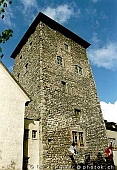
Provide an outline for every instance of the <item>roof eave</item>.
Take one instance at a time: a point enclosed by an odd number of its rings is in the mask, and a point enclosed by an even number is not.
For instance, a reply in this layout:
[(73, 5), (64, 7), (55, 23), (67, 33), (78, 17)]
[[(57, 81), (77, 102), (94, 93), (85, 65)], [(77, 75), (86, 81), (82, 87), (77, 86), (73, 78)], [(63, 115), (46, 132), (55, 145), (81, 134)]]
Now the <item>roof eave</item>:
[(85, 48), (85, 49), (89, 47), (91, 44), (86, 41), (77, 35), (66, 28), (55, 21), (47, 16), (40, 12), (35, 19), (29, 28), (26, 32), (21, 40), (11, 55), (11, 58), (15, 59), (15, 58), (20, 51), (22, 47), (26, 42), (27, 40), (30, 36), (35, 30), (40, 21), (44, 22), (46, 24), (53, 29), (54, 29), (60, 32), (66, 36), (67, 37), (73, 40), (77, 43)]

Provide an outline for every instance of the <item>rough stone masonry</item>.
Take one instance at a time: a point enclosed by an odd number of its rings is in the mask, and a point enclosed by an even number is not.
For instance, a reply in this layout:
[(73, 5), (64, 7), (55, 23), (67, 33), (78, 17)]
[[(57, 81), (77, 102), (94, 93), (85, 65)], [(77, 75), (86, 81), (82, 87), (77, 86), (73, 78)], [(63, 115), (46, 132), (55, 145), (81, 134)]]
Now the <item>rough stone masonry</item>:
[(28, 106), (26, 106), (25, 118), (35, 119), (39, 120), (39, 165), (45, 167), (41, 169), (45, 170), (48, 165), (52, 170), (57, 166), (71, 166), (70, 152), (68, 150), (72, 143), (75, 142), (75, 147), (78, 153), (75, 157), (77, 163), (83, 162), (85, 158), (85, 154), (89, 154), (93, 160), (100, 151), (103, 156), (107, 145), (107, 140), (105, 127), (101, 109), (93, 76), (87, 56), (86, 49), (90, 44), (67, 29), (41, 13), (40, 12), (34, 21), (12, 54), (11, 57), (15, 59), (13, 74), (32, 99)]

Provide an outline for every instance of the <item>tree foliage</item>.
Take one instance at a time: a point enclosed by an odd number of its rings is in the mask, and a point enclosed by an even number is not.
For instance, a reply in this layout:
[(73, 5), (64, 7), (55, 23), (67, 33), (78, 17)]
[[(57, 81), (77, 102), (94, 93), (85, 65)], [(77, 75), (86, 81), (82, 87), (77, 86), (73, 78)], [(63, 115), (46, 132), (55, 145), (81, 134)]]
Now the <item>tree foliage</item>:
[[(5, 17), (5, 11), (8, 6), (8, 5), (12, 4), (12, 0), (0, 0), (0, 13), (1, 19), (4, 19)], [(1, 34), (0, 35), (0, 43), (5, 43), (11, 36), (12, 38), (13, 31), (10, 29), (6, 29), (8, 30), (3, 30)], [(0, 46), (0, 56), (2, 59), (3, 56), (2, 49)]]

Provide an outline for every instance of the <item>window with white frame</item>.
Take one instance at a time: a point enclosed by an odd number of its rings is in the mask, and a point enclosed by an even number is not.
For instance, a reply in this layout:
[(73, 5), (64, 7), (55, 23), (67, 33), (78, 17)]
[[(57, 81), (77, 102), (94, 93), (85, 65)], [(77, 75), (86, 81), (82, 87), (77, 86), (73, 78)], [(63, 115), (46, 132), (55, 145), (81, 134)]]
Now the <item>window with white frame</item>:
[(79, 144), (81, 147), (84, 146), (84, 138), (83, 140), (84, 136), (83, 138), (83, 132), (78, 132), (79, 138)]
[(32, 130), (32, 139), (37, 139), (37, 130)]
[(80, 147), (84, 147), (84, 133), (83, 132), (73, 131), (72, 132), (72, 142), (76, 144), (74, 145), (76, 145)]
[(72, 137), (73, 143), (75, 143), (76, 146), (78, 143), (78, 135), (76, 131), (72, 131)]
[(84, 74), (83, 73), (82, 67), (78, 66), (79, 65), (74, 65), (75, 69), (75, 72), (79, 74), (80, 75)]
[(62, 66), (62, 57), (61, 56), (57, 56), (57, 64)]
[(109, 146), (111, 144), (113, 148), (117, 148), (117, 143), (115, 138), (108, 138), (108, 140)]

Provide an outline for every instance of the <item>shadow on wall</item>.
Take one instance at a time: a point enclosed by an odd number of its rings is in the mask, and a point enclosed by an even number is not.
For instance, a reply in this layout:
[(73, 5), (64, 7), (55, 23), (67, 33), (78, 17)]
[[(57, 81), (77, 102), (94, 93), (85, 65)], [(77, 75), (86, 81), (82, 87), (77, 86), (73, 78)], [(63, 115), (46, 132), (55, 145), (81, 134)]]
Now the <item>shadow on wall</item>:
[(11, 159), (11, 164), (7, 165), (7, 167), (2, 166), (2, 168), (0, 170), (16, 170), (15, 165), (16, 167), (16, 163), (12, 160)]
[(73, 156), (74, 155), (70, 156), (72, 163), (72, 169), (77, 170), (75, 169), (84, 170), (92, 170), (90, 169), (95, 170), (100, 170), (98, 169), (105, 170), (116, 170), (117, 167), (114, 165), (114, 163), (113, 159), (108, 158), (110, 157), (103, 158), (102, 154), (99, 152), (95, 160), (90, 160), (90, 155), (88, 154), (87, 156), (86, 154), (85, 161), (84, 163), (79, 163), (78, 165), (73, 157)]

